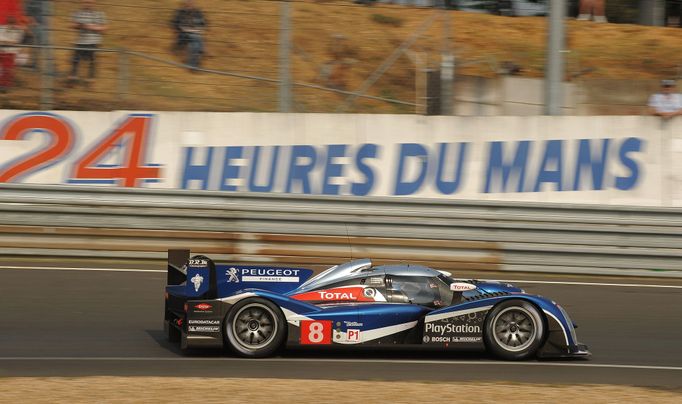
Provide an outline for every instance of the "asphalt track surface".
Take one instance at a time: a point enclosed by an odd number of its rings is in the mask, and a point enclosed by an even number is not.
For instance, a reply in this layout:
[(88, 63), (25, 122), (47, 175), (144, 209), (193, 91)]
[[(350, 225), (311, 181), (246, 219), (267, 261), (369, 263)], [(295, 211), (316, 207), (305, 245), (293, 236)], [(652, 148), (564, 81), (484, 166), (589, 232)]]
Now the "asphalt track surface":
[(529, 292), (550, 297), (564, 306), (578, 325), (577, 333), (580, 341), (589, 345), (593, 355), (589, 360), (508, 362), (498, 361), (482, 353), (452, 353), (407, 350), (294, 350), (275, 358), (255, 360), (239, 359), (221, 351), (198, 351), (183, 356), (178, 347), (167, 342), (162, 331), (164, 272), (56, 270), (0, 267), (0, 304), (3, 314), (0, 330), (0, 376), (77, 376), (100, 375), (136, 376), (257, 377), (356, 380), (498, 381), (565, 384), (580, 383), (619, 384), (682, 390), (682, 280), (626, 279), (603, 277), (580, 278), (521, 274), (489, 274), (488, 279), (522, 279), (536, 282), (516, 282)]

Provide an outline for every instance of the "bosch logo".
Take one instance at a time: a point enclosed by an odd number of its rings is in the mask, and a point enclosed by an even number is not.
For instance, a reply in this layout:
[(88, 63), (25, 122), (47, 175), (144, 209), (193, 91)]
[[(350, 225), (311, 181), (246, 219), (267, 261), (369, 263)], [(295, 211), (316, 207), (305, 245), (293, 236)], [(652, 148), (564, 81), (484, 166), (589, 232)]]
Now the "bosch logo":
[(199, 310), (204, 311), (208, 310), (212, 308), (212, 305), (205, 303), (201, 303), (196, 305), (195, 304), (194, 308)]
[(371, 288), (368, 288), (364, 289), (363, 293), (365, 297), (372, 298), (375, 296), (375, 289)]

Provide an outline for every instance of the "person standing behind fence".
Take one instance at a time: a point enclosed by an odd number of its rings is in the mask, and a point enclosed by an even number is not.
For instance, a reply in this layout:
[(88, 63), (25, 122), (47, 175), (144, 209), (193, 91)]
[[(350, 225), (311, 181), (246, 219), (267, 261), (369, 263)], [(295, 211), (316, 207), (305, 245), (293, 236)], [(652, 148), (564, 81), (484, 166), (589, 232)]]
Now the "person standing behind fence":
[(92, 81), (95, 76), (95, 68), (96, 50), (102, 40), (102, 35), (106, 28), (106, 18), (105, 13), (94, 9), (95, 5), (95, 0), (83, 0), (81, 8), (73, 14), (73, 28), (77, 30), (77, 37), (74, 45), (79, 49), (74, 51), (72, 62), (72, 67), (69, 80), (75, 82), (78, 78), (78, 68), (81, 60), (89, 60), (89, 65), (88, 82)]
[(659, 116), (665, 119), (670, 119), (676, 116), (682, 115), (682, 94), (675, 93), (675, 88), (676, 84), (674, 80), (661, 80), (661, 91), (651, 96), (648, 103), (651, 115)]
[[(43, 19), (42, 0), (24, 0), (24, 12), (28, 19), (28, 28), (24, 40), (24, 44), (38, 46), (43, 45)], [(36, 68), (40, 52), (40, 48), (31, 48), (29, 51), (31, 56), (30, 63), (31, 67)]]
[(606, 0), (580, 0), (579, 5), (579, 14), (576, 20), (587, 21), (591, 19), (595, 22), (600, 23), (604, 23), (608, 22), (605, 16), (605, 4)]
[(14, 77), (15, 61), (18, 50), (14, 45), (21, 43), (24, 33), (23, 28), (17, 25), (14, 16), (8, 16), (5, 25), (0, 25), (0, 92), (5, 93), (9, 87), (14, 86)]
[(175, 14), (171, 22), (172, 27), (176, 33), (176, 41), (173, 47), (173, 51), (177, 53), (184, 51), (187, 47), (188, 55), (186, 63), (193, 68), (198, 67), (202, 56), (204, 52), (203, 37), (203, 31), (207, 24), (207, 22), (202, 11), (196, 6), (193, 0), (184, 0), (182, 6), (176, 10)]

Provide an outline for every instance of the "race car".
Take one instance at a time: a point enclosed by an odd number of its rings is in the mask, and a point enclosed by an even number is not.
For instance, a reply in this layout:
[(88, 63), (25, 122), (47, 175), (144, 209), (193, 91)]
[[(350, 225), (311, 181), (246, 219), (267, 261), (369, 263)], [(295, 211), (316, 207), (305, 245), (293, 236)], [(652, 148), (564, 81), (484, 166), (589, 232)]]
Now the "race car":
[(283, 348), (297, 346), (386, 346), (427, 347), (446, 350), (485, 350), (504, 360), (520, 360), (538, 357), (585, 357), (590, 355), (587, 346), (578, 342), (575, 331), (576, 326), (562, 307), (547, 298), (530, 294), (508, 283), (455, 279), (450, 273), (418, 265), (373, 265), (370, 259), (358, 259), (331, 267), (313, 277), (313, 270), (288, 267), (216, 264), (210, 258), (200, 255), (190, 257), (189, 250), (169, 250), (168, 281), (165, 292), (164, 330), (171, 341), (178, 342), (183, 350), (198, 348), (228, 348), (241, 357), (269, 357)]

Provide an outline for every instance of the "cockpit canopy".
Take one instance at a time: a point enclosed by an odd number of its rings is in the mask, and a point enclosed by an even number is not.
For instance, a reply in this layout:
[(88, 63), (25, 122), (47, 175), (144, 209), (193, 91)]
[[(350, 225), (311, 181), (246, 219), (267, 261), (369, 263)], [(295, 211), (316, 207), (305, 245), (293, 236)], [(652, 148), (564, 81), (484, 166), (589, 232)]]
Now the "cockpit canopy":
[(368, 271), (374, 270), (370, 259), (358, 259), (334, 266), (329, 268), (317, 275), (311, 278), (296, 289), (297, 293), (316, 289), (336, 283), (343, 280), (350, 279), (355, 276), (366, 275)]

